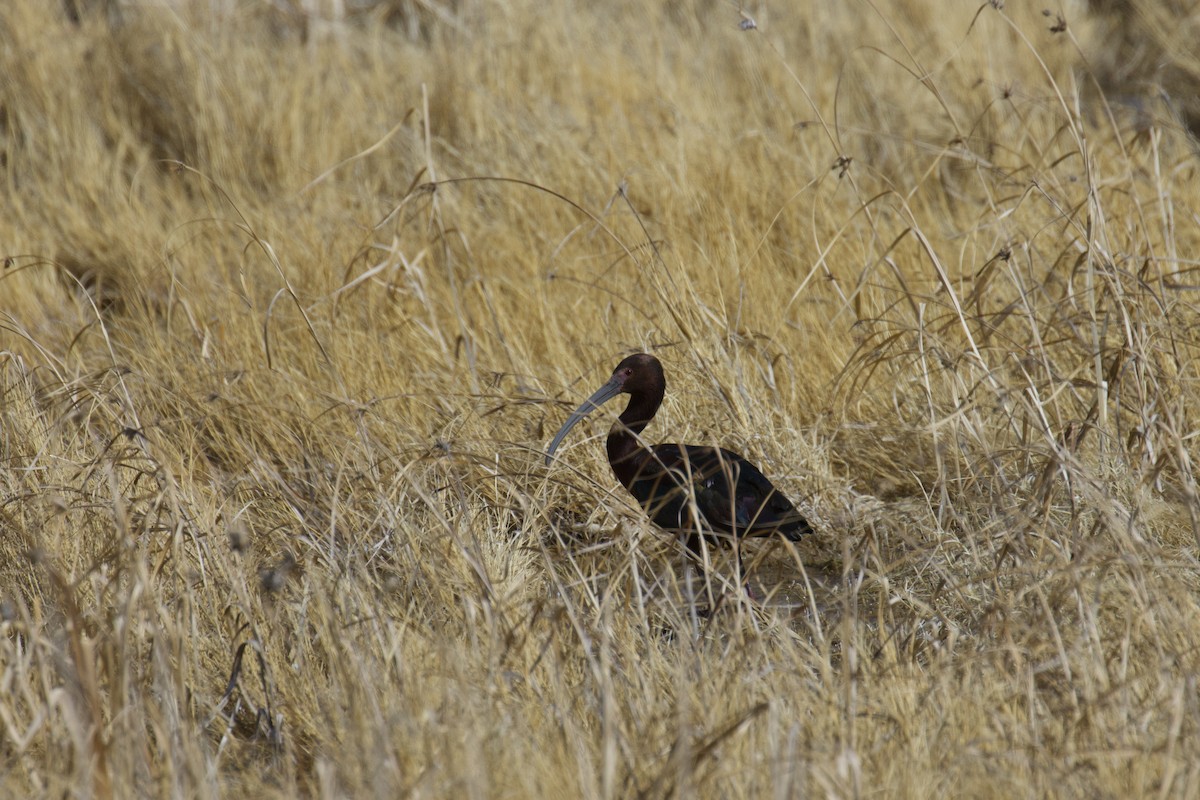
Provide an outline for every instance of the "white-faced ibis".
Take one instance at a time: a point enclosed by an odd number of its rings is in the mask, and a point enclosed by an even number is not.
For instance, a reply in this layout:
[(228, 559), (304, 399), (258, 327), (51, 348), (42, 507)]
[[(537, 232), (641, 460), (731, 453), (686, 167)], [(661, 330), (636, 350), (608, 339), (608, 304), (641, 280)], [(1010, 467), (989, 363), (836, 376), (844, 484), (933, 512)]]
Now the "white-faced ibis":
[(607, 456), (614, 473), (655, 524), (666, 531), (685, 537), (689, 550), (703, 562), (701, 539), (732, 541), (738, 552), (739, 572), (741, 563), (738, 542), (742, 537), (780, 534), (793, 542), (812, 531), (807, 521), (755, 466), (739, 455), (719, 447), (681, 444), (643, 445), (639, 435), (654, 417), (665, 395), (665, 378), (661, 362), (650, 354), (635, 354), (620, 361), (609, 380), (590, 396), (567, 420), (551, 441), (546, 457), (547, 466), (565, 435), (590, 412), (619, 394), (630, 394), (629, 403), (611, 428), (607, 438)]

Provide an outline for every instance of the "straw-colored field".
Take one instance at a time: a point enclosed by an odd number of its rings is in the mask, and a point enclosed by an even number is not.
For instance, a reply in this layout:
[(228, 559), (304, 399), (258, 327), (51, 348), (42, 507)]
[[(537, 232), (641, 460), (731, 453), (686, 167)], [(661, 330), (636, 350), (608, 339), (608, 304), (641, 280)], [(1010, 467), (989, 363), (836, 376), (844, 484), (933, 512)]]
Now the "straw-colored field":
[[(1186, 125), (1198, 121), (1197, 4), (995, 5), (928, 1), (730, 4), (705, 0), (575, 3), (467, 0), (8, 0), (0, 5), (0, 796), (73, 797), (780, 798), (1195, 797), (1200, 791), (1200, 505), (1193, 469), (1200, 450), (1200, 162)], [(549, 468), (541, 455), (552, 433), (628, 352), (653, 351), (667, 367), (668, 396), (646, 439), (722, 445), (750, 457), (807, 515), (817, 533), (796, 546), (760, 539), (744, 549), (762, 603), (737, 590), (730, 556), (715, 550), (716, 613), (697, 614), (679, 543), (649, 524), (608, 470), (602, 440), (619, 402), (574, 431)]]

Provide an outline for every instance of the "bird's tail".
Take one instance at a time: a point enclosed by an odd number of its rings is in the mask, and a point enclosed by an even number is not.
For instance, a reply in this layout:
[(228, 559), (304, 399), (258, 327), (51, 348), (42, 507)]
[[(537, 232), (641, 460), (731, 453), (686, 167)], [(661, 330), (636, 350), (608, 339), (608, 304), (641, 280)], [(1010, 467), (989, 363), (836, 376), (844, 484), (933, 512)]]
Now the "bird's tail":
[(798, 513), (794, 513), (788, 515), (781, 520), (781, 524), (778, 529), (789, 541), (797, 542), (804, 536), (814, 533), (814, 530), (806, 519)]

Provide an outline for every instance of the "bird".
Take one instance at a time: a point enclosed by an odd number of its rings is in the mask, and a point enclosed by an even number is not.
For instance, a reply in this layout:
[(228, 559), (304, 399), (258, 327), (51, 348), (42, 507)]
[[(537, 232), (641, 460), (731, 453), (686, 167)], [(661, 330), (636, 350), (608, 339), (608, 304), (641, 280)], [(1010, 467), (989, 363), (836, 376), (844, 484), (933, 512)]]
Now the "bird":
[[(573, 412), (552, 439), (544, 459), (549, 467), (555, 452), (570, 430), (591, 412), (620, 394), (630, 395), (627, 406), (609, 430), (606, 442), (607, 456), (614, 475), (658, 527), (683, 539), (700, 566), (704, 564), (703, 541), (733, 543), (739, 574), (743, 576), (739, 543), (743, 537), (780, 535), (793, 542), (814, 531), (806, 519), (756, 466), (737, 453), (715, 446), (680, 444), (645, 445), (640, 435), (657, 413), (665, 395), (666, 381), (662, 363), (653, 355), (639, 352), (620, 361), (609, 379)], [(744, 588), (753, 600), (748, 581)]]

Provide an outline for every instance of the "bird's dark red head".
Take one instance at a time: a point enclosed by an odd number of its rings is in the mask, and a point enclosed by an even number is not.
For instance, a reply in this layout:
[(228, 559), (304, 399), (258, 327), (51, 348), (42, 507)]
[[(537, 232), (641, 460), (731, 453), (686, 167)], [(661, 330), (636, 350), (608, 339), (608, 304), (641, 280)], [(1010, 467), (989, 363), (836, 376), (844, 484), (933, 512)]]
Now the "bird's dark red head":
[(661, 363), (652, 355), (642, 353), (629, 356), (618, 364), (608, 381), (587, 399), (568, 419), (552, 440), (546, 455), (546, 463), (549, 464), (553, 454), (570, 429), (593, 410), (619, 394), (631, 394), (630, 404), (621, 416), (622, 421), (634, 434), (639, 433), (653, 416), (662, 400), (665, 390), (665, 377)]
[(621, 361), (614, 370), (611, 380), (620, 384), (620, 392), (629, 394), (658, 393), (665, 391), (665, 375), (661, 364), (657, 358), (649, 354), (639, 353), (628, 357)]

